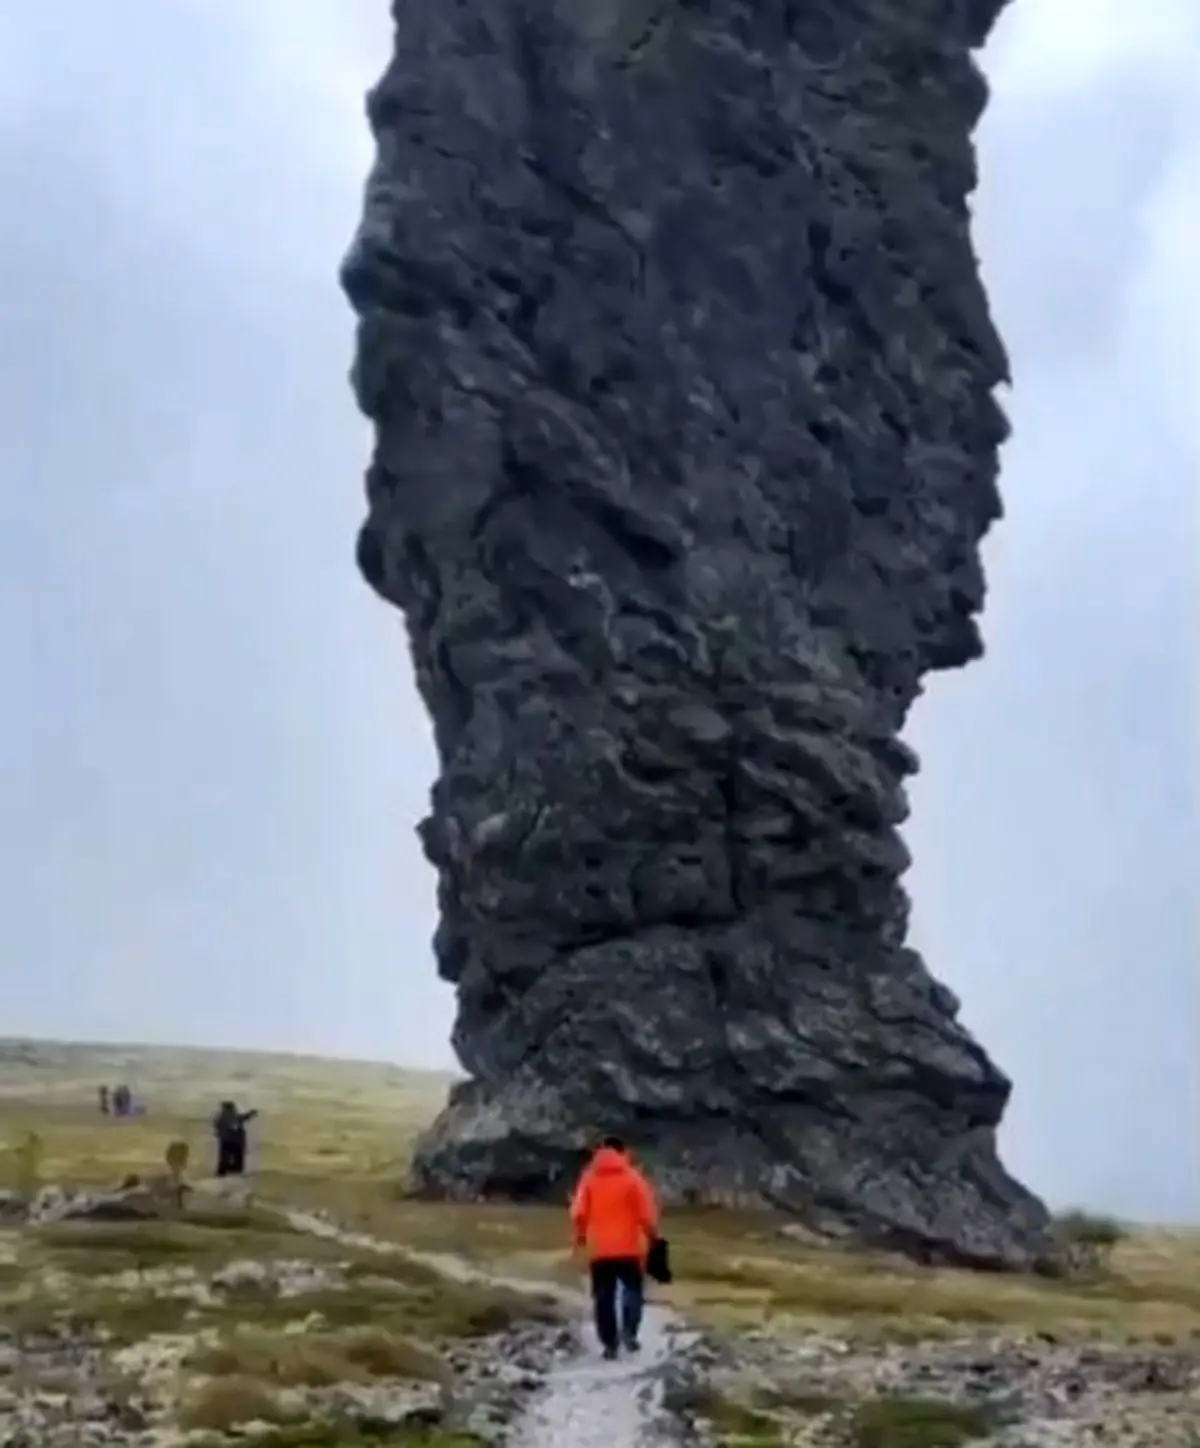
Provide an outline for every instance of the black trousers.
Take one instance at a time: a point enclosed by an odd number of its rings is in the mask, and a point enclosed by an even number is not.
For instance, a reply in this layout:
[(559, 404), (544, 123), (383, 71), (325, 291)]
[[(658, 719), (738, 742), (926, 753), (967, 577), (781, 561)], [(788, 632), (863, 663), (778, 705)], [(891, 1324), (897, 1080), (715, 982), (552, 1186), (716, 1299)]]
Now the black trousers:
[(244, 1174), (246, 1151), (246, 1144), (236, 1141), (220, 1141), (218, 1144), (217, 1177)]
[[(636, 1340), (640, 1329), (644, 1299), (644, 1279), (640, 1261), (636, 1258), (610, 1258), (592, 1262), (590, 1272), (595, 1324), (598, 1338), (605, 1349), (617, 1349), (621, 1338), (627, 1342)], [(620, 1292), (620, 1324), (618, 1328), (618, 1288)]]

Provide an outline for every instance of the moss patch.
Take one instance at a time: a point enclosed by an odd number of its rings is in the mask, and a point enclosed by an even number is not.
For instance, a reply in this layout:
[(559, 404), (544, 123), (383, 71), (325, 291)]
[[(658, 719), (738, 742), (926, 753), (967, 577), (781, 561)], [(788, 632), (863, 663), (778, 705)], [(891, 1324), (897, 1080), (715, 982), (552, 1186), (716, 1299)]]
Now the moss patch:
[(408, 1286), (394, 1278), (352, 1280), (345, 1288), (324, 1288), (284, 1298), (267, 1287), (244, 1286), (228, 1306), (202, 1309), (197, 1321), (217, 1323), (234, 1319), (266, 1327), (279, 1326), (317, 1314), (331, 1327), (346, 1328), (375, 1325), (391, 1332), (416, 1335), (421, 1338), (480, 1338), (525, 1323), (555, 1323), (562, 1320), (562, 1310), (549, 1301), (484, 1285), (461, 1284), (434, 1277), (436, 1285)]
[(184, 1365), (210, 1377), (247, 1378), (277, 1386), (325, 1386), (343, 1382), (364, 1382), (381, 1378), (441, 1382), (447, 1379), (447, 1368), (440, 1357), (419, 1344), (376, 1327), (363, 1327), (335, 1332), (291, 1333), (252, 1331), (237, 1332), (218, 1345), (198, 1350), (187, 1359)]
[(250, 1326), (265, 1333), (313, 1318), (319, 1333), (358, 1333), (365, 1353), (369, 1341), (397, 1340), (475, 1339), (527, 1322), (560, 1322), (562, 1313), (555, 1304), (493, 1288), (445, 1282), (441, 1288), (406, 1289), (394, 1280), (352, 1282), (343, 1288), (331, 1287), (284, 1297), (270, 1284), (243, 1286), (220, 1302), (200, 1303), (188, 1296), (117, 1287), (85, 1280), (68, 1295), (40, 1292), (3, 1308), (8, 1331), (30, 1336), (63, 1329), (86, 1338), (104, 1337), (119, 1345), (135, 1343), (151, 1335)]
[(445, 1277), (428, 1266), (399, 1257), (379, 1255), (350, 1265), (347, 1278), (363, 1287), (374, 1284), (375, 1300), (379, 1301), (379, 1284), (388, 1283), (395, 1288), (398, 1304), (402, 1303), (410, 1315), (424, 1323), (430, 1335), (469, 1338), (485, 1336), (527, 1323), (556, 1324), (564, 1319), (563, 1307), (551, 1297), (531, 1291), (526, 1293), (483, 1282), (460, 1282)]
[(860, 1404), (851, 1415), (850, 1440), (855, 1448), (958, 1448), (975, 1439), (987, 1436), (997, 1426), (983, 1410), (934, 1399), (881, 1397)]
[[(8, 1265), (6, 1287), (33, 1289), (21, 1302), (11, 1301), (6, 1316), (18, 1331), (33, 1333), (61, 1325), (89, 1335), (105, 1334), (124, 1344), (152, 1334), (247, 1322), (269, 1329), (318, 1314), (331, 1329), (377, 1326), (388, 1333), (419, 1338), (478, 1338), (529, 1322), (554, 1323), (562, 1320), (562, 1308), (550, 1298), (484, 1283), (456, 1281), (399, 1253), (375, 1252), (298, 1232), (261, 1209), (222, 1207), (168, 1220), (109, 1223), (60, 1223), (30, 1234), (23, 1244), (22, 1262)], [(190, 1280), (199, 1288), (208, 1276), (235, 1258), (256, 1261), (269, 1269), (277, 1261), (322, 1263), (344, 1273), (346, 1282), (284, 1297), (273, 1277), (233, 1283), (217, 1292), (217, 1301), (203, 1302), (186, 1289)], [(177, 1271), (179, 1291), (167, 1291), (147, 1274)], [(46, 1271), (60, 1275), (58, 1281), (38, 1279)], [(69, 1294), (63, 1288), (62, 1275), (72, 1280)]]
[(112, 1223), (64, 1222), (31, 1233), (29, 1259), (82, 1278), (175, 1267), (216, 1268), (235, 1258), (303, 1257), (328, 1259), (333, 1254), (322, 1245), (284, 1225), (249, 1212), (223, 1214), (209, 1213), (184, 1218)]
[[(485, 1440), (469, 1434), (447, 1432), (437, 1427), (414, 1425), (381, 1425), (375, 1427), (335, 1422), (305, 1422), (274, 1427), (258, 1433), (238, 1436), (238, 1448), (486, 1448)], [(190, 1448), (230, 1448), (229, 1439), (222, 1435), (192, 1439)]]
[(87, 1284), (71, 1292), (70, 1298), (39, 1294), (4, 1309), (5, 1328), (17, 1335), (35, 1335), (61, 1329), (82, 1337), (104, 1336), (119, 1345), (137, 1342), (151, 1335), (181, 1331), (196, 1312), (195, 1304), (189, 1300), (148, 1292), (125, 1292), (114, 1289), (101, 1289)]
[(179, 1423), (185, 1428), (223, 1433), (247, 1423), (283, 1424), (291, 1417), (282, 1408), (277, 1394), (271, 1387), (250, 1377), (230, 1375), (212, 1379), (193, 1386), (187, 1391), (179, 1408)]
[(722, 1448), (776, 1448), (785, 1448), (786, 1441), (779, 1419), (761, 1408), (715, 1393), (705, 1394), (699, 1405), (701, 1413), (710, 1422)]
[(757, 1407), (802, 1417), (814, 1417), (835, 1411), (844, 1406), (844, 1401), (825, 1393), (778, 1383), (772, 1387), (759, 1389), (754, 1395), (754, 1402)]

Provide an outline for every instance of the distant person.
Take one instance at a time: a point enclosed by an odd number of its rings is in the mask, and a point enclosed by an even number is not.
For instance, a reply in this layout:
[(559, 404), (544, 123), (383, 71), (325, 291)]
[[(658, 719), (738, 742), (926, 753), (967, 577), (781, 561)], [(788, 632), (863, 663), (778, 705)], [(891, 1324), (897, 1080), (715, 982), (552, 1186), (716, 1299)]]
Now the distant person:
[(119, 1117), (125, 1117), (130, 1114), (132, 1105), (132, 1093), (129, 1087), (123, 1083), (112, 1089), (111, 1100), (112, 1113)]
[[(608, 1135), (582, 1173), (569, 1210), (576, 1245), (587, 1249), (596, 1330), (605, 1359), (615, 1359), (622, 1344), (628, 1352), (637, 1352), (644, 1302), (644, 1280), (647, 1255), (658, 1234), (658, 1213), (654, 1196), (645, 1177), (635, 1168), (622, 1139)], [(618, 1289), (620, 1314), (618, 1326)]]
[(101, 1085), (98, 1089), (98, 1095), (99, 1109), (100, 1113), (106, 1115), (110, 1114), (110, 1094), (108, 1085)]
[(221, 1177), (244, 1174), (247, 1151), (247, 1124), (257, 1116), (257, 1110), (239, 1111), (235, 1102), (227, 1100), (222, 1102), (213, 1120), (213, 1129), (217, 1144), (217, 1159), (216, 1176)]

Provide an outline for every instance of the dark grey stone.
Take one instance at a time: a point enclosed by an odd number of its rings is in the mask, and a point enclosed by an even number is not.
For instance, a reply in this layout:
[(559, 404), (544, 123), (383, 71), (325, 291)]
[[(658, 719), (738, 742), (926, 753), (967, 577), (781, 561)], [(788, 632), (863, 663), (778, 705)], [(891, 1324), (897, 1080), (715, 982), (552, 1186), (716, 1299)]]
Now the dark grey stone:
[(405, 613), (419, 688), (432, 717), (441, 768), (421, 837), (440, 879), (439, 969), (458, 991), (454, 1046), (470, 1078), (418, 1147), (413, 1187), (444, 1196), (560, 1194), (599, 1131), (625, 1132), (669, 1200), (780, 1204), (816, 1225), (865, 1235), (929, 1257), (996, 1265), (1026, 1264), (1046, 1249), (1048, 1214), (999, 1164), (994, 1138), (1011, 1086), (957, 1020), (957, 1002), (906, 945), (904, 782), (918, 761), (898, 736), (926, 671), (961, 666), (980, 655), (981, 537), (1000, 514), (997, 453), (1007, 425), (992, 392), (1007, 370), (971, 249), (968, 206), (986, 85), (973, 59), (1003, 0), (396, 0), (394, 56), (367, 103), (378, 151), (342, 282), (359, 318), (354, 388), (377, 436), (357, 560), (371, 587)]

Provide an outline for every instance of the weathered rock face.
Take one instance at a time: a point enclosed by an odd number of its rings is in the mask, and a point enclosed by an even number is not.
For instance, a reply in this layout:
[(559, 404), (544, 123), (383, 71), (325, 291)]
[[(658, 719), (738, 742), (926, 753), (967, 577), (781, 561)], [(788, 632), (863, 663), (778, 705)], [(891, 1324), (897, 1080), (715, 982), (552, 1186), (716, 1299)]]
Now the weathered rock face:
[(957, 1003), (906, 946), (904, 780), (917, 762), (898, 736), (925, 671), (963, 665), (982, 651), (975, 620), (985, 593), (977, 545), (1000, 511), (996, 454), (1007, 427), (992, 392), (1007, 370), (971, 250), (967, 198), (976, 178), (970, 133), (987, 99), (972, 58), (1004, 0), (396, 0), (395, 56), (368, 101), (379, 153), (342, 281), (360, 320), (354, 386), (377, 437), (357, 558), (368, 583), (406, 615), (419, 687), (432, 716), (442, 769), (422, 838), (440, 877), (439, 970), (458, 990), (454, 1046), (470, 1078), (420, 1146), (414, 1185), (435, 1195), (559, 1193), (600, 1130), (627, 1133), (669, 1199), (783, 1203), (809, 1220), (976, 1262), (1019, 1262), (1043, 1249), (1046, 1212), (998, 1164), (994, 1138), (1010, 1085), (957, 1021)]

